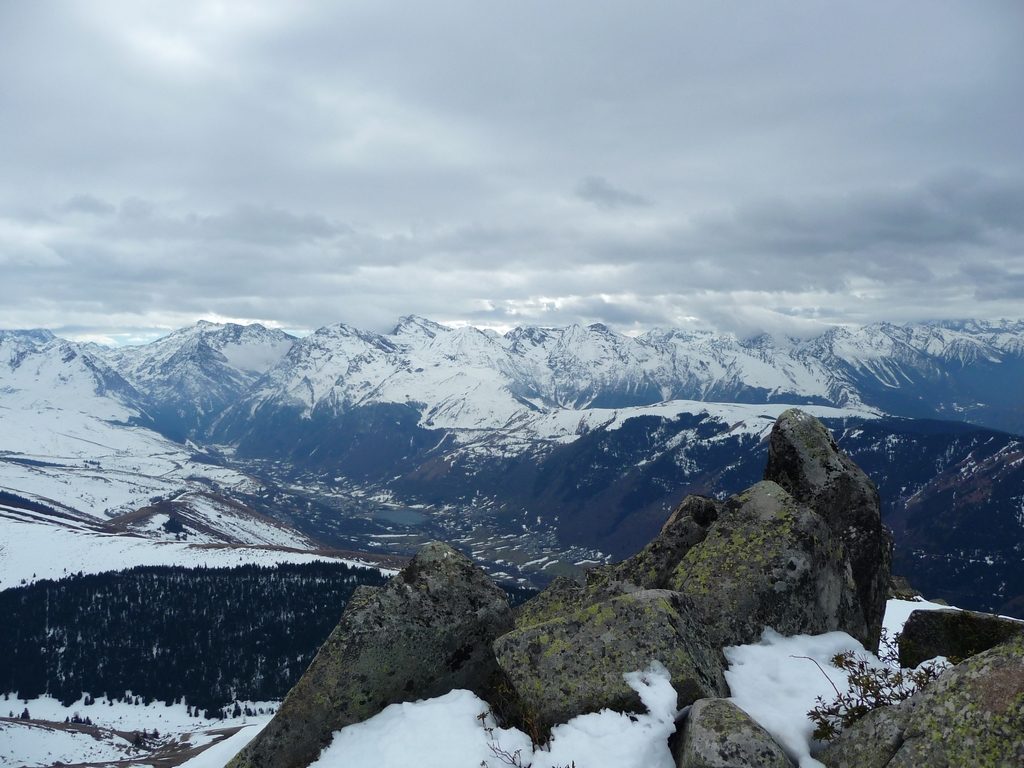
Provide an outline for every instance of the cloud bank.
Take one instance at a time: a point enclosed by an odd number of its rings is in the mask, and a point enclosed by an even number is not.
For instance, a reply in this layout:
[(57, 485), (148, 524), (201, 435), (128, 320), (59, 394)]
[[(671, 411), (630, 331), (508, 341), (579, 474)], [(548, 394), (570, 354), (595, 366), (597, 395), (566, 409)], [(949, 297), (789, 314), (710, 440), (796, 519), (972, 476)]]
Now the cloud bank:
[(5, 288), (0, 327), (47, 327), (78, 336), (133, 340), (204, 317), (262, 321), (300, 330), (340, 321), (382, 330), (407, 313), (494, 327), (600, 321), (624, 331), (694, 322), (739, 331), (811, 332), (825, 324), (948, 317), (1021, 317), (1024, 293), (1024, 13), (1017, 2), (865, 4), (839, 10), (808, 2), (762, 7), (741, 3), (636, 5), (526, 2), (507, 7), (443, 0), (421, 8), (389, 3), (176, 3), (173, 8), (126, 2), (5, 5), (0, 11), (0, 112), (0, 280)]

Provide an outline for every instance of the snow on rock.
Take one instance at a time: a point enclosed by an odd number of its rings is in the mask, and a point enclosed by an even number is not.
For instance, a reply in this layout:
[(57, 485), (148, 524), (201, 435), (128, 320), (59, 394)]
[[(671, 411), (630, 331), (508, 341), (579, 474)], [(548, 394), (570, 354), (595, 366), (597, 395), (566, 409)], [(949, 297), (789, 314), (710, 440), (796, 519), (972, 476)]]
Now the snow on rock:
[[(723, 649), (730, 668), (724, 673), (732, 694), (731, 700), (769, 732), (791, 757), (798, 761), (800, 768), (817, 768), (823, 764), (811, 757), (811, 736), (814, 728), (806, 713), (815, 707), (818, 695), (831, 702), (837, 689), (844, 692), (849, 687), (846, 672), (831, 665), (830, 659), (837, 654), (851, 650), (880, 667), (884, 664), (864, 649), (862, 645), (846, 633), (832, 632), (820, 635), (784, 637), (767, 627), (759, 643)], [(900, 632), (911, 612), (918, 609), (937, 609), (949, 607), (925, 601), (888, 600), (883, 625), (891, 637)]]
[(901, 632), (904, 625), (912, 612), (916, 610), (940, 610), (953, 608), (951, 606), (927, 601), (922, 599), (912, 600), (905, 600), (891, 599), (887, 602), (883, 625), (890, 638)]
[(407, 768), (412, 765), (421, 768), (497, 768), (506, 764), (495, 751), (500, 749), (511, 758), (517, 754), (521, 765), (536, 768), (575, 765), (590, 768), (670, 768), (674, 765), (667, 741), (675, 727), (676, 697), (668, 672), (659, 664), (644, 672), (626, 674), (627, 681), (639, 694), (649, 713), (633, 716), (607, 710), (577, 717), (553, 729), (549, 748), (533, 751), (529, 737), (516, 729), (498, 729), (489, 713), (489, 705), (468, 691), (457, 690), (431, 700), (391, 705), (370, 720), (341, 729), (311, 768)]

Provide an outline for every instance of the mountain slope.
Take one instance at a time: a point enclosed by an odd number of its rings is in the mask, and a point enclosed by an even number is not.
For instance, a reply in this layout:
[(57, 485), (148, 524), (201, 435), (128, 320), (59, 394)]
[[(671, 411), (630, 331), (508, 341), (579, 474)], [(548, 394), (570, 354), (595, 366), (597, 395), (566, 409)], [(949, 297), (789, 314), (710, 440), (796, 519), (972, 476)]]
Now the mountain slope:
[(295, 340), (283, 331), (267, 329), (261, 325), (216, 324), (201, 320), (196, 325), (176, 331), (150, 344), (112, 349), (89, 344), (88, 351), (102, 358), (146, 397), (149, 410), (161, 432), (175, 439), (194, 437), (204, 431), (223, 409), (237, 401), (259, 377), (280, 361)]
[[(56, 338), (44, 331), (0, 332), (0, 589), (34, 574), (60, 574), (63, 567), (78, 570), (110, 569), (139, 563), (234, 562), (247, 555), (201, 550), (194, 545), (265, 546), (313, 551), (319, 546), (309, 537), (238, 502), (263, 488), (254, 478), (223, 465), (217, 457), (174, 443), (146, 426), (153, 422), (145, 408), (145, 398), (105, 363), (82, 347)], [(247, 558), (268, 561), (275, 559), (266, 553)]]

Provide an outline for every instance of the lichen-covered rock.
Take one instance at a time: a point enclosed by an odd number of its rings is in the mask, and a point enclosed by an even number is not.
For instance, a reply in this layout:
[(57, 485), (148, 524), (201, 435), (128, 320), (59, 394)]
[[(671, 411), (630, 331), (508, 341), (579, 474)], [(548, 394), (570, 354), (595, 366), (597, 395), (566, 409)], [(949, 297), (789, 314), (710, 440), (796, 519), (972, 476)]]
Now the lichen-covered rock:
[(974, 768), (999, 768), (1024, 765), (1024, 634), (1010, 640), (949, 669), (936, 681), (904, 702), (860, 721), (847, 729), (817, 757), (831, 768), (914, 768), (921, 766), (944, 768), (967, 766)]
[(338, 728), (369, 718), (391, 703), (433, 697), (461, 687), (486, 697), (497, 670), (491, 646), (494, 639), (512, 627), (512, 616), (505, 594), (465, 557), (443, 543), (430, 543), (383, 588), (357, 590), (339, 622), (269, 725), (229, 763), (230, 768), (302, 768), (314, 760)]
[(546, 588), (515, 609), (515, 628), (524, 628), (548, 621), (574, 612), (583, 607), (586, 597), (584, 585), (576, 580), (566, 576), (558, 576)]
[(620, 711), (644, 711), (638, 696), (624, 681), (623, 674), (647, 668), (654, 660), (662, 663), (669, 672), (681, 706), (700, 698), (728, 695), (722, 671), (724, 661), (720, 653), (708, 646), (705, 634), (687, 602), (680, 595), (664, 590), (646, 590), (600, 602), (564, 617), (510, 632), (497, 640), (494, 645), (498, 661), (524, 708), (523, 717), (539, 733), (576, 715), (608, 707)]
[(558, 577), (544, 590), (516, 610), (516, 628), (522, 628), (563, 616), (585, 607), (626, 594), (648, 589), (666, 588), (674, 570), (687, 552), (706, 537), (709, 528), (724, 507), (723, 503), (709, 498), (692, 495), (686, 497), (667, 520), (658, 536), (636, 555), (620, 563), (599, 566), (588, 570), (584, 584), (567, 577)]
[(812, 634), (842, 629), (863, 642), (868, 635), (844, 548), (820, 516), (794, 500), (780, 485), (764, 480), (729, 500), (703, 541), (689, 550), (673, 574), (669, 587), (690, 597), (714, 647), (757, 642), (766, 625), (785, 635)]
[(910, 699), (899, 706), (885, 706), (871, 711), (844, 732), (815, 757), (830, 768), (885, 768), (904, 742), (903, 735), (915, 704)]
[(727, 699), (703, 699), (694, 703), (684, 724), (674, 754), (677, 768), (793, 768), (793, 763), (768, 733), (742, 710)]
[(1024, 633), (1024, 622), (1009, 619), (989, 614), (953, 609), (912, 611), (898, 639), (900, 665), (905, 668), (913, 668), (924, 661), (940, 655), (955, 661), (959, 661), (994, 647), (1016, 635)]
[(905, 576), (891, 575), (889, 585), (887, 589), (887, 599), (910, 600), (920, 596), (921, 592), (914, 587)]
[(709, 529), (724, 509), (723, 503), (710, 498), (691, 495), (686, 497), (671, 515), (656, 538), (634, 556), (609, 568), (611, 575), (617, 580), (634, 584), (643, 589), (666, 588), (675, 569), (687, 552), (706, 538)]
[(768, 461), (764, 477), (781, 485), (798, 501), (821, 515), (846, 548), (868, 632), (867, 639), (859, 637), (869, 649), (877, 651), (889, 583), (892, 553), (892, 536), (882, 523), (877, 489), (870, 479), (846, 454), (839, 451), (832, 436), (820, 421), (799, 409), (789, 409), (779, 416), (771, 432)]

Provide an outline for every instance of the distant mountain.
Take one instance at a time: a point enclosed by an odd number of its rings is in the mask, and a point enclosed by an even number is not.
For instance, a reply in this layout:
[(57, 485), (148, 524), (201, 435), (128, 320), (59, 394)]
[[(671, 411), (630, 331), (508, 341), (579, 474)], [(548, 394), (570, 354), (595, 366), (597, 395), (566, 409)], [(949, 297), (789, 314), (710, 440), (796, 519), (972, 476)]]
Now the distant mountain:
[(626, 338), (602, 325), (516, 329), (502, 336), (472, 328), (448, 328), (419, 317), (405, 317), (389, 335), (374, 334), (343, 325), (330, 326), (294, 343), (285, 356), (212, 426), (215, 439), (238, 443), (243, 451), (259, 453), (265, 424), (291, 434), (370, 405), (395, 405), (415, 416), (418, 426), (429, 429), (530, 433), (539, 438), (561, 439), (560, 428), (551, 423), (550, 413), (645, 406), (671, 400), (755, 403), (820, 404), (862, 412), (878, 411), (903, 416), (953, 419), (1024, 432), (1024, 407), (1017, 396), (1024, 377), (1024, 324), (938, 323), (903, 326), (879, 324), (856, 329), (836, 328), (812, 340), (758, 338), (742, 340), (731, 334), (669, 330)]
[(222, 410), (236, 402), (260, 377), (281, 360), (296, 339), (286, 333), (258, 325), (217, 324), (201, 321), (197, 325), (178, 330), (150, 344), (113, 348), (93, 344), (86, 347), (90, 354), (102, 359), (145, 396), (149, 411), (157, 426), (165, 434), (178, 440), (202, 434)]
[(192, 445), (180, 445), (158, 433), (148, 408), (150, 401), (89, 348), (57, 338), (46, 331), (0, 331), (0, 590), (34, 574), (54, 574), (148, 563), (274, 561), (264, 553), (251, 556), (226, 550), (202, 549), (195, 545), (260, 546), (312, 550), (319, 545), (290, 526), (256, 511), (263, 485), (250, 476), (227, 467), (220, 458)]
[[(120, 431), (116, 424), (151, 424), (176, 441), (186, 440), (185, 462), (167, 478), (203, 476), (190, 456), (211, 461), (204, 444), (216, 445), (218, 472), (260, 477), (252, 484), (218, 479), (215, 489), (192, 487), (188, 495), (147, 479), (145, 497), (113, 497), (102, 507), (125, 515), (124, 530), (145, 532), (172, 517), (199, 531), (211, 518), (206, 501), (217, 499), (228, 521), (233, 499), (337, 546), (403, 553), (430, 535), (459, 541), (506, 574), (550, 578), (562, 551), (570, 563), (629, 554), (649, 539), (684, 492), (726, 494), (752, 483), (763, 462), (763, 439), (776, 415), (792, 404), (808, 409), (842, 434), (843, 443), (880, 485), (910, 576), (921, 574), (936, 590), (953, 588), (939, 573), (944, 566), (962, 568), (978, 600), (956, 596), (961, 605), (992, 606), (1016, 600), (1012, 559), (1024, 538), (1018, 471), (1012, 461), (1024, 430), (1024, 322), (950, 322), (835, 328), (813, 339), (756, 337), (672, 329), (625, 337), (602, 325), (515, 329), (506, 334), (447, 326), (409, 315), (386, 335), (334, 324), (299, 339), (259, 326), (197, 324), (146, 346), (112, 350), (63, 342), (44, 332), (6, 333), (6, 360), (28, 360), (36, 348), (48, 350), (48, 362), (16, 386), (0, 380), (0, 408), (29, 403), (11, 444), (36, 445), (72, 413), (100, 415), (96, 429)], [(47, 496), (74, 508), (93, 492), (79, 466), (72, 496)], [(41, 486), (12, 460), (4, 470), (15, 478), (38, 499)], [(51, 447), (20, 451), (20, 460), (67, 454), (63, 437)], [(128, 450), (152, 457), (161, 451), (151, 443)], [(81, 390), (94, 400), (55, 396)], [(31, 423), (50, 425), (30, 435)], [(992, 575), (1009, 574), (1002, 587)]]

